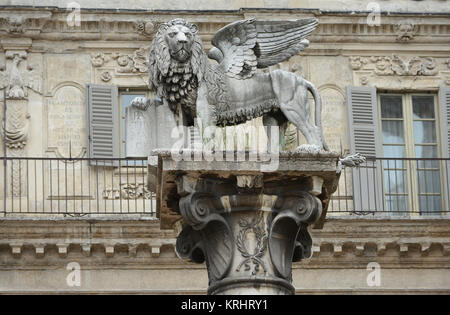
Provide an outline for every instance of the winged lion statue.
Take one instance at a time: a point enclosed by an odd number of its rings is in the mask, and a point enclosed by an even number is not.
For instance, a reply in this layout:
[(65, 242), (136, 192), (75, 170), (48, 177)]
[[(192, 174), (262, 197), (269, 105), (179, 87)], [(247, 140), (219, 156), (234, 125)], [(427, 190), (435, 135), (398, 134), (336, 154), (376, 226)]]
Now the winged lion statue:
[[(196, 25), (181, 19), (175, 19), (161, 25), (150, 46), (149, 67), (149, 89), (156, 91), (156, 99), (137, 98), (133, 100), (132, 105), (144, 109), (151, 105), (167, 105), (175, 115), (178, 125), (192, 126), (196, 118), (201, 120), (203, 126), (226, 126), (239, 124), (262, 116), (264, 126), (279, 126), (282, 131), (288, 121), (295, 125), (305, 137), (307, 144), (300, 146), (297, 150), (329, 150), (323, 135), (321, 120), (321, 97), (312, 83), (293, 73), (281, 70), (267, 71), (257, 71), (284, 61), (297, 54), (308, 46), (309, 42), (306, 38), (318, 25), (317, 19), (313, 18), (278, 21), (260, 21), (253, 19), (236, 21), (220, 29), (211, 40), (213, 47), (206, 56)], [(308, 91), (312, 94), (315, 104), (315, 124), (311, 119)]]

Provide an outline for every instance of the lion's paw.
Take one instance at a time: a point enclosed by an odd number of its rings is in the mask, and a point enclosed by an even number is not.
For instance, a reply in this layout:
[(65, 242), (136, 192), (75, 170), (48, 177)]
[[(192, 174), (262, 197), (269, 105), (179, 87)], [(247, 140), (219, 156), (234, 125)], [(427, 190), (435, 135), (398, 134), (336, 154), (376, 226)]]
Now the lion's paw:
[(316, 154), (320, 152), (322, 148), (320, 146), (312, 144), (303, 144), (299, 146), (293, 151), (296, 153), (305, 153)]

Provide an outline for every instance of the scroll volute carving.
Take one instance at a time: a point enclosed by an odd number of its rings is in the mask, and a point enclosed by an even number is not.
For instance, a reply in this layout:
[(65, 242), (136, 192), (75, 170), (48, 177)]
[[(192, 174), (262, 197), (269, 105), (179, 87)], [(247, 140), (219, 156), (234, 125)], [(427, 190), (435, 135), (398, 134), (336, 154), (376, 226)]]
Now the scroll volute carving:
[(210, 281), (215, 281), (221, 279), (226, 275), (230, 268), (234, 250), (233, 237), (230, 227), (226, 220), (219, 214), (222, 210), (222, 206), (218, 198), (208, 193), (192, 193), (180, 199), (180, 212), (184, 219), (186, 226), (178, 237), (176, 246), (177, 252), (182, 259), (189, 259), (197, 263), (201, 263), (206, 260)]
[(312, 241), (307, 229), (308, 225), (314, 222), (320, 217), (322, 210), (322, 204), (317, 198), (306, 192), (301, 192), (291, 196), (281, 197), (276, 209), (278, 213), (273, 220), (270, 231), (269, 238), (269, 248), (272, 261), (276, 269), (280, 276), (286, 279), (291, 277), (291, 267), (293, 261), (297, 261), (310, 256), (311, 252)]

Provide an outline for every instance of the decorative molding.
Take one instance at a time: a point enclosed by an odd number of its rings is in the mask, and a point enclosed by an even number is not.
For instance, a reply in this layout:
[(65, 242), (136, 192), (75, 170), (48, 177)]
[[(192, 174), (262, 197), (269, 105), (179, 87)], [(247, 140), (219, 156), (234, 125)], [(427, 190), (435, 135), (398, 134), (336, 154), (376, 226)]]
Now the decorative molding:
[(149, 50), (149, 46), (143, 46), (130, 54), (119, 52), (110, 53), (96, 52), (91, 55), (91, 60), (93, 67), (99, 69), (100, 72), (99, 77), (102, 82), (109, 82), (113, 79), (123, 75), (130, 76), (142, 76), (146, 81), (148, 74)]
[[(312, 257), (293, 264), (293, 268), (322, 268), (326, 267), (339, 268), (354, 268), (367, 265), (367, 259), (376, 259), (386, 265), (408, 268), (431, 268), (448, 266), (450, 250), (450, 232), (448, 228), (449, 219), (398, 219), (354, 218), (342, 219), (328, 218), (322, 230), (310, 230), (314, 240), (311, 247)], [(90, 218), (50, 219), (1, 219), (0, 230), (0, 265), (20, 259), (31, 246), (35, 254), (63, 259), (61, 255), (79, 255), (89, 260), (92, 252), (106, 254), (105, 246), (118, 245), (123, 246), (121, 250), (130, 253), (125, 258), (148, 265), (148, 261), (137, 257), (152, 257), (167, 261), (170, 256), (171, 264), (186, 268), (186, 264), (179, 261), (174, 254), (176, 233), (171, 230), (159, 230), (159, 220), (114, 218), (100, 219)], [(23, 260), (26, 265), (39, 264), (39, 261)], [(408, 258), (408, 261), (400, 261), (394, 257)], [(200, 266), (190, 265), (190, 268), (205, 268)], [(44, 250), (44, 249), (56, 248), (56, 250)], [(164, 249), (165, 255), (160, 255)], [(169, 256), (167, 250), (173, 254)]]
[[(67, 39), (78, 40), (93, 40), (97, 39), (108, 40), (150, 40), (158, 29), (159, 24), (169, 19), (166, 14), (159, 12), (133, 12), (131, 17), (129, 12), (109, 12), (87, 9), (83, 11), (83, 16), (80, 27), (70, 27), (67, 23), (67, 10), (55, 8), (28, 9), (30, 8), (10, 8), (0, 13), (0, 32), (9, 36), (25, 36), (33, 39), (54, 41)], [(450, 32), (450, 25), (445, 21), (446, 15), (436, 15), (430, 14), (425, 17), (405, 19), (404, 15), (389, 14), (388, 16), (383, 16), (383, 23), (377, 27), (370, 26), (366, 21), (366, 16), (351, 14), (337, 16), (333, 13), (316, 11), (310, 13), (320, 18), (320, 25), (311, 37), (311, 42), (336, 42), (336, 37), (339, 36), (339, 42), (353, 42), (408, 42), (447, 43)], [(221, 12), (208, 12), (206, 18), (204, 12), (196, 13), (190, 13), (191, 20), (199, 26), (199, 32), (205, 41), (209, 43), (210, 35), (228, 23), (257, 15), (260, 18), (266, 18), (267, 15), (255, 13), (250, 9), (242, 9), (234, 12), (230, 12), (225, 15)], [(276, 10), (267, 14), (279, 14), (284, 17), (285, 13)], [(171, 14), (181, 17), (187, 13), (179, 11)]]
[(322, 185), (315, 187), (314, 180), (306, 175), (299, 179), (295, 177), (290, 180), (273, 178), (268, 182), (262, 174), (246, 175), (239, 173), (228, 178), (195, 177), (188, 175), (179, 176), (176, 180), (179, 199), (179, 210), (184, 222), (183, 229), (177, 239), (176, 250), (180, 257), (199, 263), (206, 261), (209, 278), (209, 294), (215, 294), (228, 287), (229, 283), (237, 281), (243, 286), (247, 280), (250, 284), (253, 278), (263, 277), (269, 283), (280, 285), (285, 288), (280, 291), (287, 293), (291, 292), (291, 263), (310, 256), (312, 243), (308, 227), (320, 218), (322, 211), (322, 201), (313, 195), (318, 187), (322, 192)]
[(419, 30), (419, 26), (414, 24), (410, 21), (403, 21), (394, 26), (394, 29), (397, 36), (396, 40), (398, 41), (405, 42), (411, 41), (418, 32)]
[(400, 76), (433, 76), (438, 74), (438, 66), (435, 59), (432, 57), (401, 57), (397, 55), (390, 56), (374, 56), (370, 57), (354, 56), (350, 56), (349, 59), (352, 70), (367, 70), (371, 69), (376, 75), (381, 76), (397, 75)]
[(136, 31), (140, 34), (146, 36), (153, 36), (156, 32), (158, 28), (159, 24), (149, 20), (137, 20), (135, 23)]
[(141, 183), (133, 184), (122, 184), (120, 189), (107, 189), (103, 190), (102, 195), (103, 199), (113, 200), (116, 199), (151, 199), (151, 193), (147, 188), (146, 184)]
[[(261, 266), (263, 269), (265, 275), (268, 272), (265, 264), (261, 258), (266, 252), (268, 241), (268, 236), (265, 230), (263, 222), (262, 223), (263, 217), (261, 214), (248, 220), (241, 218), (239, 221), (240, 230), (236, 238), (236, 246), (241, 255), (244, 259), (239, 264), (236, 269), (238, 273), (242, 266), (245, 265), (245, 271), (249, 271), (253, 268), (251, 274), (255, 275), (259, 273)], [(255, 248), (249, 250), (246, 245), (248, 237), (247, 233), (253, 233), (255, 237)], [(253, 263), (253, 267), (250, 264)]]

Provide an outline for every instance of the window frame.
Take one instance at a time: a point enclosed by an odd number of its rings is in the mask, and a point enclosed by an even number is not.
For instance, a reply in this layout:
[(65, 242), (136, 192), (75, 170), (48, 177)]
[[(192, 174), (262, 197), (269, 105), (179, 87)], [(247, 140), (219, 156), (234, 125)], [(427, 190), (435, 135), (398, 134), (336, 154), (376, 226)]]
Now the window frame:
[[(442, 155), (441, 140), (441, 120), (439, 106), (439, 102), (437, 93), (427, 92), (417, 92), (411, 91), (403, 93), (396, 91), (388, 91), (378, 92), (377, 90), (378, 127), (380, 131), (381, 143), (381, 153), (384, 158), (384, 148), (385, 144), (382, 137), (383, 130), (382, 125), (383, 120), (389, 121), (390, 120), (403, 121), (403, 127), (405, 158), (416, 158), (416, 145), (435, 145), (437, 150), (438, 157)], [(406, 172), (407, 189), (405, 190), (407, 194), (407, 204), (409, 208), (409, 214), (412, 216), (420, 216), (427, 213), (427, 211), (421, 211), (419, 199), (417, 164), (414, 160), (406, 160), (404, 168)], [(415, 144), (414, 136), (414, 121), (430, 121), (433, 120), (435, 123), (436, 143)], [(434, 119), (414, 119), (413, 104), (412, 100), (413, 96), (433, 96)], [(402, 119), (382, 118), (381, 103), (381, 95), (397, 96), (401, 96), (402, 106)], [(444, 169), (443, 165), (439, 161), (439, 175), (440, 193), (441, 213), (445, 206), (444, 194), (443, 190), (445, 186), (443, 173)], [(384, 187), (383, 192), (383, 203), (387, 206), (386, 196), (393, 195)], [(385, 164), (381, 163), (383, 178), (382, 185), (385, 186)], [(397, 165), (393, 170), (388, 163), (388, 171), (397, 171)], [(394, 215), (396, 211), (392, 210), (388, 212)], [(388, 146), (393, 144), (387, 143)]]
[(122, 99), (122, 95), (129, 95), (142, 94), (145, 98), (150, 98), (154, 97), (154, 93), (143, 87), (142, 88), (136, 87), (119, 87), (118, 92), (118, 99), (119, 97), (118, 103), (119, 105), (117, 110), (119, 111), (119, 156), (122, 158), (126, 158), (126, 137), (127, 139), (125, 121), (126, 118), (123, 105)]

